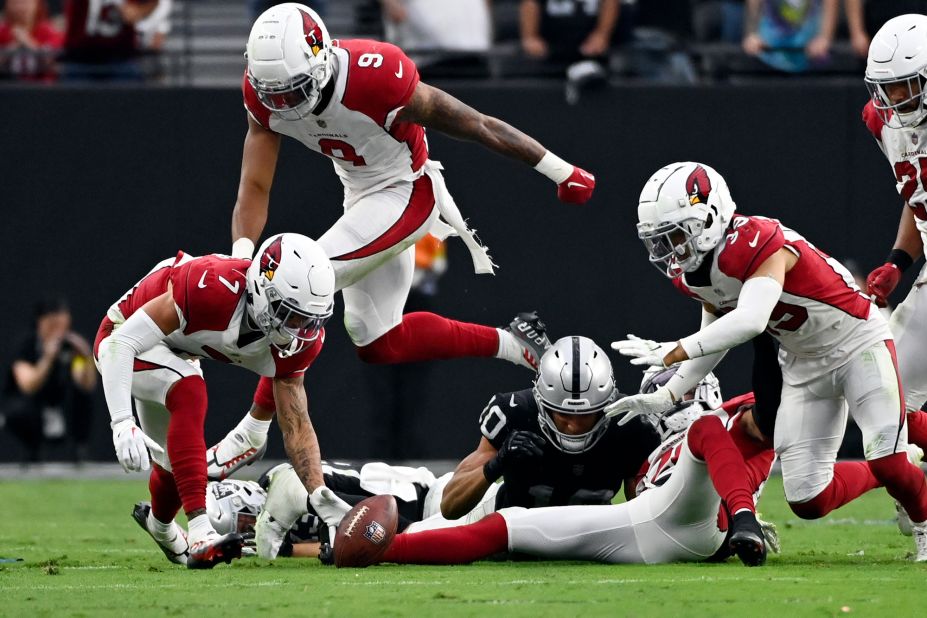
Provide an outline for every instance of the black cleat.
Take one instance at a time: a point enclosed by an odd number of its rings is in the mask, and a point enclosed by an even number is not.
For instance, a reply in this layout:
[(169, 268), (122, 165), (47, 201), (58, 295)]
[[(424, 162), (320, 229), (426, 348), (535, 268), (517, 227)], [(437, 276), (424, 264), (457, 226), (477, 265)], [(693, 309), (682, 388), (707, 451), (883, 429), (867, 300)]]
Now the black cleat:
[(190, 555), (186, 566), (191, 569), (210, 569), (220, 563), (229, 563), (234, 559), (241, 558), (244, 539), (240, 533), (232, 533), (220, 536), (216, 533), (210, 535), (207, 539), (193, 544), (190, 549)]
[(729, 544), (732, 553), (735, 553), (745, 566), (761, 566), (766, 562), (767, 551), (763, 533), (754, 513), (747, 511), (743, 511), (733, 516), (731, 526), (732, 533), (730, 537)]
[(182, 528), (176, 522), (172, 522), (174, 528), (171, 540), (162, 541), (155, 537), (151, 530), (149, 530), (147, 523), (151, 507), (149, 502), (143, 501), (135, 504), (132, 513), (132, 517), (145, 532), (149, 534), (163, 552), (169, 561), (176, 564), (186, 565), (189, 557), (189, 548), (186, 536)]
[(536, 371), (541, 357), (551, 344), (546, 332), (546, 327), (535, 311), (518, 313), (510, 324), (503, 329), (513, 334), (523, 347), (522, 356), (517, 363)]

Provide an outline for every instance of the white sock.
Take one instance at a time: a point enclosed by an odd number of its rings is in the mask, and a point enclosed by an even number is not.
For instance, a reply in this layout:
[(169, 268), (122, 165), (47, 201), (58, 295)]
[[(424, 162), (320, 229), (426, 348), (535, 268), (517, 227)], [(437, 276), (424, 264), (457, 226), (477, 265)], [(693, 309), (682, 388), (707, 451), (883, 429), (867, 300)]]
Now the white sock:
[(499, 338), (499, 348), (495, 357), (517, 364), (522, 364), (524, 350), (520, 341), (510, 332), (503, 329), (496, 328)]
[(197, 542), (202, 541), (212, 534), (216, 534), (207, 515), (203, 514), (189, 520), (188, 525), (188, 540), (191, 545)]
[(255, 418), (248, 412), (238, 425), (237, 429), (246, 435), (251, 443), (256, 446), (261, 444), (265, 441), (271, 424), (271, 420), (263, 421)]
[(152, 511), (149, 511), (147, 522), (148, 529), (157, 537), (163, 539), (167, 539), (172, 536), (173, 521), (166, 523), (161, 522), (155, 518)]

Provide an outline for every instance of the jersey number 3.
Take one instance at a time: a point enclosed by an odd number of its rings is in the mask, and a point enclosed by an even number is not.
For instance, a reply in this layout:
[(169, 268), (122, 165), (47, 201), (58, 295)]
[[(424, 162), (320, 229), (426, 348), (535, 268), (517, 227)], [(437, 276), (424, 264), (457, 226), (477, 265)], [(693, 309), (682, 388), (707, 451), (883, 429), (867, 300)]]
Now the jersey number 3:
[(366, 162), (362, 156), (358, 155), (354, 147), (344, 141), (324, 138), (319, 140), (318, 144), (321, 152), (327, 156), (352, 163), (354, 167), (365, 166)]

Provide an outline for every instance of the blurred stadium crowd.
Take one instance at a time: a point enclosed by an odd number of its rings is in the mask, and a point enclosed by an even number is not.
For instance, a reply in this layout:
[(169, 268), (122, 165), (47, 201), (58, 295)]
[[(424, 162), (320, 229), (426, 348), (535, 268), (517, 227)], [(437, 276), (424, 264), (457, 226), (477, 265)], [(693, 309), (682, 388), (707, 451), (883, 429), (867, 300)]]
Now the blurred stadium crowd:
[[(367, 37), (394, 41), (414, 57), (426, 78), (445, 77), (508, 79), (519, 77), (566, 78), (577, 86), (591, 86), (612, 80), (642, 79), (675, 84), (726, 81), (786, 74), (859, 75), (870, 37), (888, 18), (905, 13), (927, 13), (927, 0), (311, 0), (307, 2), (325, 18), (334, 37)], [(234, 85), (240, 82), (245, 42), (252, 19), (273, 2), (266, 0), (4, 0), (0, 34), (0, 75), (6, 79), (39, 82), (86, 80), (126, 80), (206, 86)]]

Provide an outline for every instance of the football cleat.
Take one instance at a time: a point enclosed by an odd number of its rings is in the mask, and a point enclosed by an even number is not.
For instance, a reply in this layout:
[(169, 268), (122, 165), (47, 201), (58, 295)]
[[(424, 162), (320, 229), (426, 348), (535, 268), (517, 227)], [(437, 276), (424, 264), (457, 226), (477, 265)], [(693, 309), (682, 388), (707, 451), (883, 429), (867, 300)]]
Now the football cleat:
[(132, 517), (145, 532), (149, 534), (163, 552), (169, 561), (176, 564), (186, 565), (189, 557), (189, 548), (186, 533), (176, 522), (172, 520), (170, 532), (163, 539), (150, 530), (147, 523), (151, 509), (150, 502), (137, 502), (133, 508)]
[(280, 549), (289, 531), (301, 516), (307, 513), (307, 501), (308, 493), (290, 464), (281, 464), (267, 471), (258, 482), (266, 487), (267, 498), (255, 524), (255, 540), (258, 557), (268, 559), (274, 559), (279, 555)]
[(239, 533), (232, 533), (221, 536), (213, 531), (204, 539), (193, 543), (190, 547), (187, 567), (191, 569), (210, 569), (220, 563), (229, 563), (233, 560), (241, 557), (245, 538)]
[[(913, 536), (913, 522), (904, 507), (896, 500), (894, 501), (897, 517), (897, 524), (900, 532), (906, 536)], [(920, 467), (924, 456), (924, 451), (916, 445), (912, 444), (907, 444), (907, 459), (914, 465)]]
[(729, 544), (731, 551), (737, 555), (745, 566), (761, 566), (766, 562), (767, 550), (763, 532), (753, 512), (743, 511), (733, 515), (731, 526), (732, 533), (730, 537)]
[(263, 436), (263, 441), (259, 444), (253, 444), (245, 434), (236, 428), (231, 431), (218, 443), (207, 450), (207, 478), (212, 481), (222, 481), (244, 466), (250, 465), (261, 459), (266, 451), (267, 443), (267, 435)]
[(546, 327), (539, 317), (536, 312), (524, 312), (516, 315), (510, 324), (503, 328), (514, 336), (522, 346), (522, 355), (517, 363), (536, 371), (541, 357), (547, 349), (551, 347), (551, 343), (546, 332)]
[(927, 522), (923, 522), (919, 524), (912, 524), (912, 531), (916, 547), (916, 553), (913, 559), (917, 562), (927, 562)]

